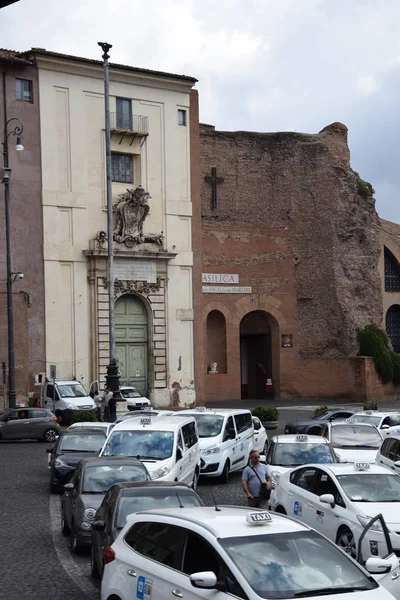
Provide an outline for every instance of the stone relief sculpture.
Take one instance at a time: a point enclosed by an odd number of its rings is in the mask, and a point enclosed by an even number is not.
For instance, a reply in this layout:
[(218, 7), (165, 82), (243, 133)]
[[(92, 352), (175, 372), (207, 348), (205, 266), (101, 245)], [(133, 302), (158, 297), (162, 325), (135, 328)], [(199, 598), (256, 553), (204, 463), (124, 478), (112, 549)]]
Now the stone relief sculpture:
[(115, 296), (119, 296), (123, 294), (128, 294), (134, 292), (145, 295), (158, 292), (160, 288), (161, 284), (160, 278), (157, 278), (157, 283), (151, 283), (143, 281), (123, 280), (116, 280), (114, 284), (114, 292)]
[(113, 238), (116, 243), (123, 243), (129, 248), (144, 244), (151, 244), (156, 246), (158, 250), (163, 249), (164, 237), (162, 232), (158, 234), (145, 234), (143, 231), (143, 224), (150, 211), (150, 207), (148, 203), (150, 196), (141, 185), (134, 189), (127, 189), (125, 193), (120, 195), (117, 202), (113, 207), (113, 211), (115, 215), (114, 231)]

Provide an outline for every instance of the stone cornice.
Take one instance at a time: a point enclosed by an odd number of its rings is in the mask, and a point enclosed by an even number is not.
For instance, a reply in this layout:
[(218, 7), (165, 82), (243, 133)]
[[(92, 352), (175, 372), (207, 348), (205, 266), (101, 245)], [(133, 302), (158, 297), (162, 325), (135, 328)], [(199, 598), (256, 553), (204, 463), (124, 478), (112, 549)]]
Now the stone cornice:
[[(129, 259), (135, 258), (138, 259), (151, 259), (163, 261), (168, 260), (174, 259), (177, 255), (177, 253), (171, 252), (164, 252), (138, 251), (122, 250), (114, 249), (114, 258)], [(84, 255), (88, 257), (102, 257), (107, 258), (107, 247), (102, 249), (87, 249), (83, 250)]]

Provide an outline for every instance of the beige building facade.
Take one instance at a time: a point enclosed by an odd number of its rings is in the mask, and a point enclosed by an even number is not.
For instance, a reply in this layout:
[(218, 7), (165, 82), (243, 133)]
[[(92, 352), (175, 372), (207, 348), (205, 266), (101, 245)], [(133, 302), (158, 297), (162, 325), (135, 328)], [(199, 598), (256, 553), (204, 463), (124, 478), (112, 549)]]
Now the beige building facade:
[[(192, 211), (190, 168), (190, 135), (189, 128), (191, 91), (196, 79), (116, 65), (109, 65), (110, 91), (111, 136), (114, 219), (116, 344), (122, 383), (136, 386), (158, 406), (192, 402), (195, 398), (194, 386), (191, 223)], [(46, 329), (46, 365), (56, 364), (58, 377), (75, 376), (86, 385), (97, 379), (104, 384), (109, 357), (106, 210), (106, 183), (103, 68), (101, 62), (62, 55), (33, 48), (32, 53), (39, 71), (43, 198)]]

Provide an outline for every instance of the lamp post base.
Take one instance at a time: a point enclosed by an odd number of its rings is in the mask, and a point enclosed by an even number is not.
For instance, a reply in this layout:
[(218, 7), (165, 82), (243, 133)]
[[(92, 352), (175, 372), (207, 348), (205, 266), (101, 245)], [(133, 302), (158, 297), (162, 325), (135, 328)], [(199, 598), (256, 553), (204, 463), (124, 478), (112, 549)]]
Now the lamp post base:
[(119, 370), (116, 359), (112, 359), (107, 367), (106, 385), (112, 391), (115, 398), (118, 398), (120, 395), (119, 388), (120, 390), (120, 379)]

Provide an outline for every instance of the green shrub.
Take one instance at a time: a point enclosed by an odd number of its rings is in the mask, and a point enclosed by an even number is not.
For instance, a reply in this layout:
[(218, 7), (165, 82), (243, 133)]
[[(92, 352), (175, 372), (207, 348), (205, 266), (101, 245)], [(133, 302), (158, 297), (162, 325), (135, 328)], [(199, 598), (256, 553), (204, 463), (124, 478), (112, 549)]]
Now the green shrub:
[(321, 416), (327, 412), (328, 411), (328, 407), (326, 406), (320, 406), (316, 408), (314, 412), (314, 416)]
[(279, 412), (276, 407), (266, 406), (258, 406), (252, 410), (252, 414), (257, 417), (263, 422), (272, 421), (277, 421), (279, 418)]
[(74, 412), (70, 420), (70, 424), (78, 422), (97, 422), (98, 420), (95, 413), (94, 412), (79, 411), (75, 412)]
[(357, 339), (360, 349), (360, 355), (365, 356), (369, 356), (373, 358), (375, 367), (382, 382), (387, 383), (392, 381), (396, 385), (400, 385), (400, 356), (392, 351), (389, 347), (389, 340), (387, 334), (375, 324), (370, 324), (357, 332)]
[(367, 411), (368, 410), (376, 411), (379, 410), (379, 405), (378, 401), (372, 401), (368, 403), (365, 403), (363, 406), (363, 410)]
[(364, 198), (364, 199), (368, 199), (372, 197), (375, 193), (375, 191), (372, 185), (368, 182), (364, 180), (360, 177), (359, 173), (354, 171), (356, 177), (358, 194)]

